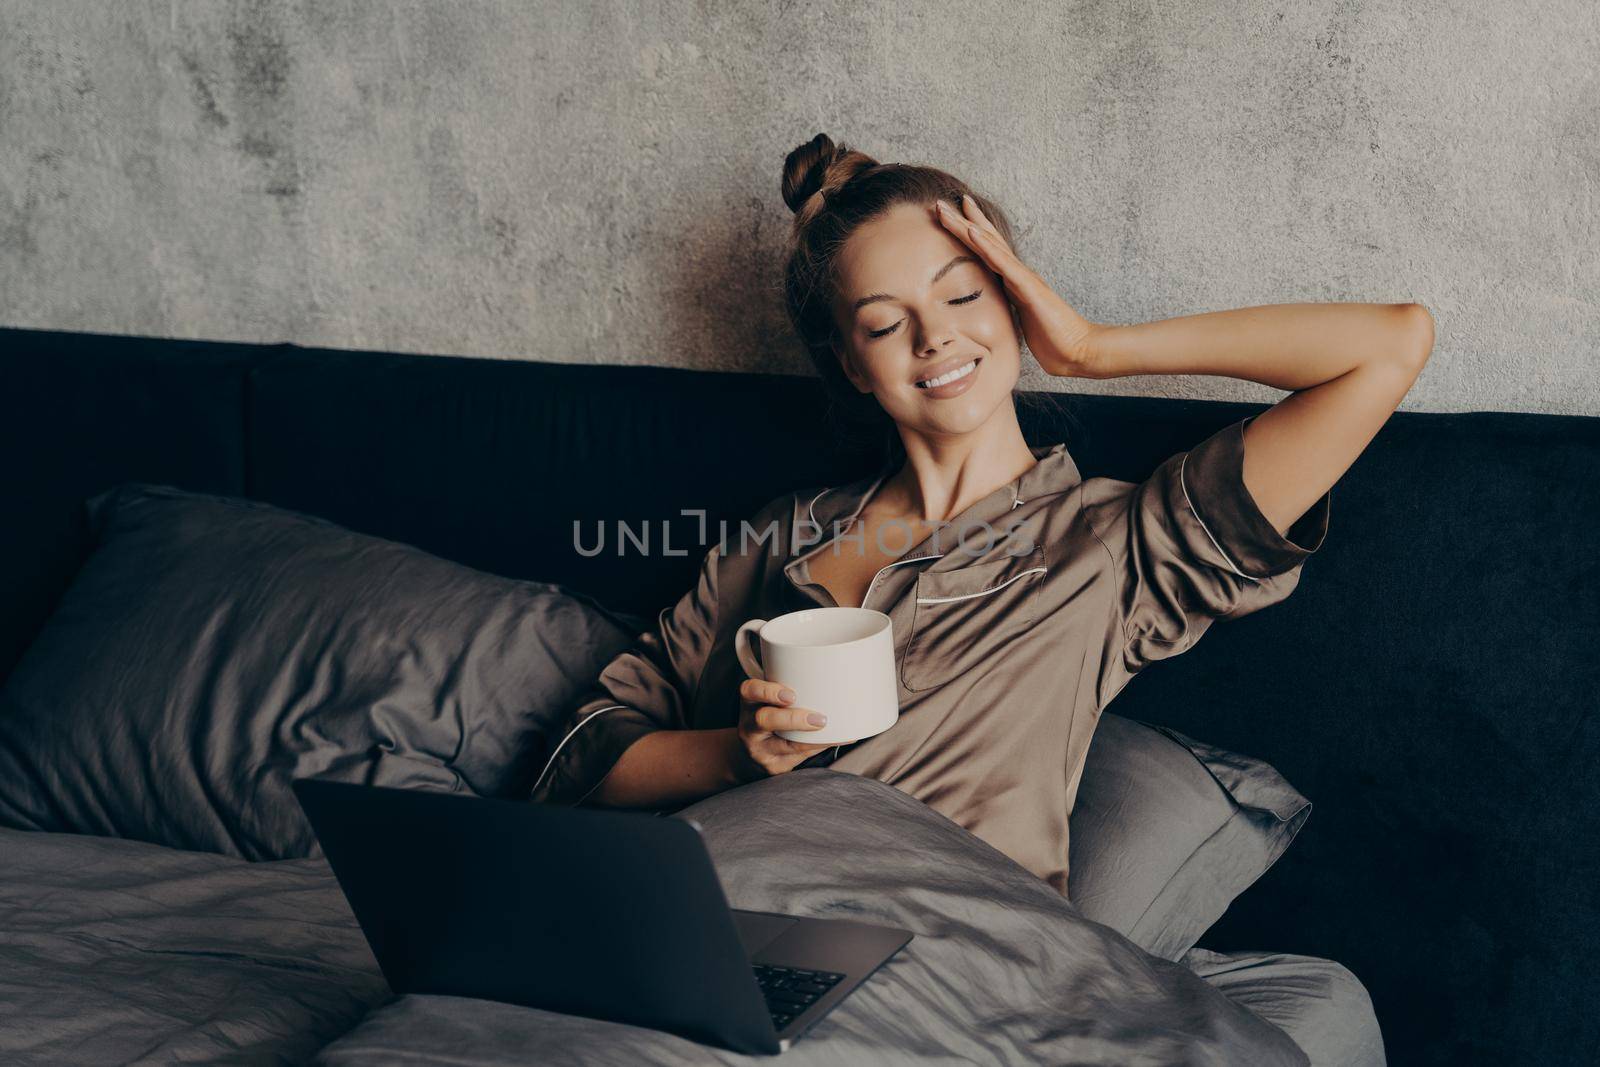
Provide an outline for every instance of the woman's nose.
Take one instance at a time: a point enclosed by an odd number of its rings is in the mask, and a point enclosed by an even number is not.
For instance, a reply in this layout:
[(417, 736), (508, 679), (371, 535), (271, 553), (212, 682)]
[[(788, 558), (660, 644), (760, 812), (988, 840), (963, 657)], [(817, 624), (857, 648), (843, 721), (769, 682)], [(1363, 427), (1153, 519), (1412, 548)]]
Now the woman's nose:
[(954, 330), (947, 327), (939, 327), (928, 332), (926, 341), (923, 347), (922, 351), (930, 355), (935, 355), (955, 340)]

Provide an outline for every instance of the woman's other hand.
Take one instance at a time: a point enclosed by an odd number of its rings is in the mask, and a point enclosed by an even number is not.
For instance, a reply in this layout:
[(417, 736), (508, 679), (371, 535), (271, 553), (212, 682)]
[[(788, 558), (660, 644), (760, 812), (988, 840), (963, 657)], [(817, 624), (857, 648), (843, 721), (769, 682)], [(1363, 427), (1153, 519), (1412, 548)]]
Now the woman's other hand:
[(822, 713), (792, 706), (795, 694), (778, 683), (751, 678), (744, 681), (739, 688), (741, 714), (737, 732), (742, 748), (735, 756), (743, 755), (743, 765), (735, 768), (736, 776), (746, 782), (787, 772), (816, 753), (833, 746), (792, 741), (775, 734), (779, 730), (817, 730), (827, 722)]
[(960, 212), (941, 199), (937, 204), (937, 213), (943, 225), (977, 253), (984, 263), (1000, 277), (1012, 307), (1018, 312), (1023, 338), (1042, 369), (1054, 376), (1096, 377), (1089, 349), (1089, 336), (1102, 327), (1086, 319), (1063, 300), (1038, 274), (1022, 262), (969, 195), (964, 197)]

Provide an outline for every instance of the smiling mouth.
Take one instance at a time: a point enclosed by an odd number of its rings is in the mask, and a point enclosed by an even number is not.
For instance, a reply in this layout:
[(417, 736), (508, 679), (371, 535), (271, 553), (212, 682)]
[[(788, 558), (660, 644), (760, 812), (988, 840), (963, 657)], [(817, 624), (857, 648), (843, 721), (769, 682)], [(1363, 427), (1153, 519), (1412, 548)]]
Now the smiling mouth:
[(940, 376), (914, 383), (918, 389), (931, 389), (957, 381), (973, 373), (983, 357), (977, 357), (966, 364)]

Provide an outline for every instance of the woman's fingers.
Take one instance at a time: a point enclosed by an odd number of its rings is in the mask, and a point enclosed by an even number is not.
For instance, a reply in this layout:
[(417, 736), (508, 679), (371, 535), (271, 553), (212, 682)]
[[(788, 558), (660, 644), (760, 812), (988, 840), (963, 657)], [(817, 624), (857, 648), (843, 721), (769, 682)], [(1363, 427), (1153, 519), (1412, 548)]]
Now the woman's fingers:
[(777, 705), (782, 706), (790, 704), (797, 698), (795, 693), (778, 682), (750, 678), (741, 683), (739, 690), (740, 697), (752, 705)]
[(971, 197), (963, 194), (962, 206), (965, 217), (970, 218), (979, 229), (978, 233), (983, 236), (987, 236), (993, 242), (1008, 252), (1012, 252), (1010, 246), (993, 226), (981, 210), (976, 201)]
[(786, 750), (792, 753), (803, 753), (807, 755), (835, 747), (834, 743), (825, 743), (819, 744), (794, 741), (779, 737), (773, 737), (774, 742), (786, 746)]
[[(1015, 260), (1014, 254), (1007, 243), (995, 229), (970, 197), (964, 197), (962, 208), (958, 211), (943, 200), (936, 202), (940, 217), (947, 226), (971, 245), (988, 261), (992, 255), (1002, 251)], [(989, 262), (997, 270), (1001, 269), (995, 262)]]
[(1007, 290), (1015, 300), (1028, 300), (1035, 286), (1043, 281), (1020, 260), (1001, 236), (993, 228), (972, 199), (967, 196), (962, 213), (958, 213), (943, 200), (938, 201), (938, 212), (943, 223), (977, 253), (987, 266), (999, 275)]
[(936, 201), (936, 212), (941, 222), (998, 275), (1006, 291), (1006, 297), (1020, 321), (1023, 338), (1040, 366), (1052, 375), (1095, 376), (1087, 339), (1097, 327), (1067, 304), (1040, 275), (1025, 264), (991, 224), (973, 198), (963, 195), (959, 212), (943, 199)]
[(819, 729), (826, 724), (826, 716), (821, 713), (802, 708), (763, 706), (757, 708), (755, 714), (756, 726), (765, 731), (774, 733), (781, 730), (809, 731)]
[(739, 695), (749, 707), (752, 720), (757, 729), (767, 732), (782, 730), (818, 730), (826, 724), (826, 715), (815, 710), (791, 706), (797, 695), (779, 682), (746, 678), (739, 686)]

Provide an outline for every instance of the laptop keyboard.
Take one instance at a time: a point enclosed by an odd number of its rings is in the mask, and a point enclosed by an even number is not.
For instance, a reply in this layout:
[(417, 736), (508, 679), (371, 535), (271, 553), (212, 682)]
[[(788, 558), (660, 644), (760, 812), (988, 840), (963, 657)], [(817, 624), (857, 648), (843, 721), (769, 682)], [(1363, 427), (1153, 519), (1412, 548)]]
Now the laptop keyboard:
[(840, 973), (781, 967), (757, 963), (752, 965), (758, 983), (766, 999), (775, 1028), (781, 1030), (846, 976)]

